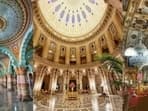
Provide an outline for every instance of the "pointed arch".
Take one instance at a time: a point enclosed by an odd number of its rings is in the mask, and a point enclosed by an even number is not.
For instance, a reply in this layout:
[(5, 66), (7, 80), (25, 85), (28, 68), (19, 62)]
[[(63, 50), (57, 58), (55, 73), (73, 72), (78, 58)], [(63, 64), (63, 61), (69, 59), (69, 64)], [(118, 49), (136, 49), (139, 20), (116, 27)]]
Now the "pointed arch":
[(1, 46), (0, 47), (0, 53), (7, 55), (9, 58), (12, 66), (14, 67), (18, 66), (18, 64), (17, 60), (15, 56), (7, 47)]
[(0, 76), (3, 76), (6, 72), (6, 67), (2, 61), (0, 61), (0, 66), (2, 66), (2, 70), (0, 70)]
[(33, 66), (29, 64), (27, 65), (28, 69), (28, 72), (33, 74)]
[[(30, 56), (32, 54), (32, 53), (30, 53), (31, 52), (32, 52), (32, 50), (30, 50), (30, 52), (28, 52), (27, 53), (27, 48), (31, 39), (32, 39), (33, 31), (33, 26), (32, 24), (26, 33), (21, 45), (20, 50), (20, 59), (19, 64), (23, 66), (24, 66), (28, 65), (25, 63), (27, 63), (26, 56)], [(29, 53), (30, 54), (30, 55), (26, 55)]]

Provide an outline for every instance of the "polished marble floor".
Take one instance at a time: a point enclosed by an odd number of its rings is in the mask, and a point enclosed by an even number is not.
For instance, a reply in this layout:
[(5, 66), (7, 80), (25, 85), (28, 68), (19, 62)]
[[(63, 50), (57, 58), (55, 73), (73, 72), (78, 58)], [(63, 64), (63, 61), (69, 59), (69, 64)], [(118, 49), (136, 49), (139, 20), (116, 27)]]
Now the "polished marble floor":
[(33, 111), (33, 106), (32, 102), (21, 102), (17, 99), (16, 92), (17, 91), (8, 91), (5, 87), (4, 89), (1, 85), (0, 88), (0, 111)]
[(71, 100), (65, 99), (65, 96), (63, 95), (51, 95), (53, 96), (49, 95), (39, 95), (38, 97), (34, 98), (34, 111), (113, 111), (112, 108), (111, 102), (110, 101), (108, 97), (104, 98), (105, 97), (100, 97), (99, 95), (95, 95), (83, 94), (82, 96), (81, 94), (77, 100)]

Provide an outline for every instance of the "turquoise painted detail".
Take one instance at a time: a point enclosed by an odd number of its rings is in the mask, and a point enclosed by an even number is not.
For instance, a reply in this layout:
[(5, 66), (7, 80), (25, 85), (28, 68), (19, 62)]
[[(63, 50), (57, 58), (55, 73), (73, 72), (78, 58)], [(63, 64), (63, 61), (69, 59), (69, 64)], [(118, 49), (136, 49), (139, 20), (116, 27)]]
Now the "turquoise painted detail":
[(33, 73), (33, 66), (29, 64), (26, 66), (28, 67), (28, 71), (29, 73)]
[[(26, 33), (21, 45), (20, 52), (20, 60), (19, 65), (22, 66), (27, 66), (27, 58), (28, 56), (32, 56), (32, 53), (31, 52), (27, 52), (27, 49), (28, 45), (32, 38), (33, 34), (33, 25), (31, 25), (31, 26)], [(31, 55), (28, 55), (29, 54)]]
[(0, 67), (1, 65), (2, 69), (0, 69), (0, 76), (5, 76), (3, 75), (7, 74), (7, 72), (6, 67), (2, 61), (0, 61)]
[(7, 74), (12, 74), (10, 75), (15, 74), (15, 70), (14, 72), (12, 68), (13, 68), (13, 67), (11, 63), (11, 61), (9, 61), (9, 64), (7, 70)]
[(0, 70), (0, 76), (1, 78), (4, 74), (3, 70)]
[(7, 47), (1, 46), (0, 47), (0, 53), (2, 53), (8, 56), (10, 60), (10, 62), (13, 64), (10, 64), (14, 67), (17, 67), (18, 65), (18, 63), (14, 55)]

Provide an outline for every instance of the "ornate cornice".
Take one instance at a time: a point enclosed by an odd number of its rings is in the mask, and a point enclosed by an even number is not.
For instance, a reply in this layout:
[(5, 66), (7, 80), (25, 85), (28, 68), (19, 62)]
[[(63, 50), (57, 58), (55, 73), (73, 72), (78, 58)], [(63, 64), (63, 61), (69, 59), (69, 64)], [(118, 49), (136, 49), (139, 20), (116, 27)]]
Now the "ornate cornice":
[(93, 62), (85, 64), (73, 65), (71, 65), (61, 64), (49, 61), (48, 60), (43, 58), (36, 55), (34, 55), (33, 58), (35, 60), (32, 60), (36, 62), (34, 63), (40, 65), (38, 64), (42, 65), (41, 64), (45, 66), (57, 68), (66, 69), (79, 69), (83, 68), (81, 69), (85, 68), (86, 70), (86, 68), (95, 67), (99, 66), (101, 64), (97, 61), (98, 62)]

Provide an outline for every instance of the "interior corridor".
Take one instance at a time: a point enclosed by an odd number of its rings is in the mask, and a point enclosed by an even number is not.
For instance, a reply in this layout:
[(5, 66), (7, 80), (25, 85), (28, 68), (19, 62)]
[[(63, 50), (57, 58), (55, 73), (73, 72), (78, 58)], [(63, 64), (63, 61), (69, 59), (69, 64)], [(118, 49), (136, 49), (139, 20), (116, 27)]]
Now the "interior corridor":
[(16, 90), (8, 91), (8, 89), (3, 87), (3, 86), (0, 85), (0, 101), (1, 99), (0, 104), (0, 111), (33, 111), (33, 106), (32, 101), (25, 101), (23, 102), (18, 100), (20, 99), (17, 99), (17, 94)]

